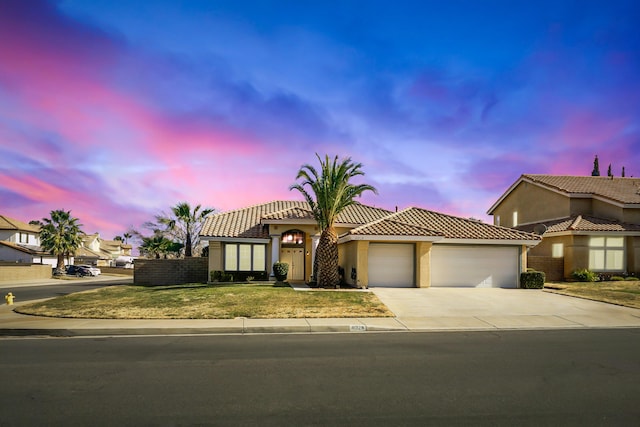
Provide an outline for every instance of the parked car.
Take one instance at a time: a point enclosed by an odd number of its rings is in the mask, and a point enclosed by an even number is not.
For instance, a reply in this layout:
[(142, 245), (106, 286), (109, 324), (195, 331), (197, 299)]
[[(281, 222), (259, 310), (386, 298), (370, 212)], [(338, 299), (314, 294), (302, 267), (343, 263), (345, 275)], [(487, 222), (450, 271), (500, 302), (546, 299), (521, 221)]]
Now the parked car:
[(71, 265), (67, 267), (67, 275), (74, 275), (79, 277), (88, 276), (96, 276), (102, 273), (99, 268), (88, 265)]
[(79, 267), (83, 268), (88, 270), (90, 275), (93, 276), (97, 276), (101, 274), (101, 270), (97, 267), (89, 265), (80, 265)]

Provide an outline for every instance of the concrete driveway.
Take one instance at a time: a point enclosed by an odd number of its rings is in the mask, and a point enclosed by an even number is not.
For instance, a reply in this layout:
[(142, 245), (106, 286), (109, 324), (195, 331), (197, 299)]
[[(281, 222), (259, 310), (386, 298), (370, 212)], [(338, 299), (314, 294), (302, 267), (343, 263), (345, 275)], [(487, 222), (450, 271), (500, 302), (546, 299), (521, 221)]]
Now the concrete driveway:
[(488, 288), (373, 288), (371, 289), (390, 310), (394, 312), (398, 320), (411, 329), (423, 329), (419, 326), (424, 324), (424, 329), (463, 329), (510, 328), (617, 327), (640, 327), (640, 310), (572, 297), (555, 294), (539, 290)]

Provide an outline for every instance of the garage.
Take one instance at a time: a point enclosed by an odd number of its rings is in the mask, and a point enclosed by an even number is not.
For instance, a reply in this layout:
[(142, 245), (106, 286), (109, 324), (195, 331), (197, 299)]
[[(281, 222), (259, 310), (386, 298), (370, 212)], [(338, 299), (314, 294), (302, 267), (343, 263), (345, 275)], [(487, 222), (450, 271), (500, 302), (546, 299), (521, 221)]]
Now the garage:
[(431, 287), (492, 287), (513, 288), (517, 287), (520, 269), (519, 250), (518, 246), (460, 245), (434, 244), (431, 251)]
[(373, 287), (377, 286), (384, 287), (414, 287), (414, 257), (414, 244), (372, 243), (369, 245), (368, 258), (368, 286)]

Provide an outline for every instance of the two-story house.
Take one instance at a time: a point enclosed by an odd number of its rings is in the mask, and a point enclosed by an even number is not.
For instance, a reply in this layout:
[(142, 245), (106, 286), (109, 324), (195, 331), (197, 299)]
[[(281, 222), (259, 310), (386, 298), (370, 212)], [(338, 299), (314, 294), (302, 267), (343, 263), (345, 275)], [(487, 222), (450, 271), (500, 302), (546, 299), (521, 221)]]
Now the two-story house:
[(570, 277), (572, 272), (578, 269), (586, 269), (605, 274), (629, 274), (640, 275), (640, 178), (576, 176), (531, 175), (527, 174), (520, 177), (495, 203), (487, 212), (494, 217), (494, 224), (543, 235), (542, 243), (530, 249), (528, 255), (528, 266), (545, 272), (548, 280), (557, 280)]
[(48, 264), (53, 266), (57, 266), (57, 258), (50, 253), (43, 250), (40, 246), (39, 227), (2, 215), (0, 215), (0, 261), (24, 263), (29, 263)]
[(116, 266), (116, 259), (123, 256), (131, 256), (132, 246), (119, 240), (105, 240), (100, 237), (99, 233), (93, 233), (95, 234), (83, 235), (82, 243), (76, 252), (76, 261), (80, 264), (90, 264), (102, 267)]

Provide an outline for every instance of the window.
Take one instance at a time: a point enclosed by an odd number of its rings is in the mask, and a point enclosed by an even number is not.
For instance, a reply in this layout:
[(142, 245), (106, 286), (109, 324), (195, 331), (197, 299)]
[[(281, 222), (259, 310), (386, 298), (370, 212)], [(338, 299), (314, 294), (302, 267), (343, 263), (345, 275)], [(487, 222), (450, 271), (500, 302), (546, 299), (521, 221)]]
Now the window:
[(596, 237), (591, 237), (589, 243), (589, 269), (595, 271), (624, 271), (624, 237), (612, 237), (598, 236)]
[(501, 225), (500, 222), (500, 215), (496, 215), (495, 218), (495, 225), (499, 226)]
[(556, 243), (552, 244), (552, 257), (555, 258), (563, 258), (564, 254), (563, 253), (563, 243)]
[(516, 227), (518, 224), (518, 213), (519, 212), (515, 211), (513, 213), (512, 223), (513, 221), (512, 227)]
[(29, 234), (20, 232), (19, 235), (19, 243), (28, 243), (28, 235)]
[(231, 243), (225, 245), (225, 249), (224, 253), (225, 257), (224, 262), (224, 271), (266, 271), (266, 245), (260, 244), (239, 244)]

